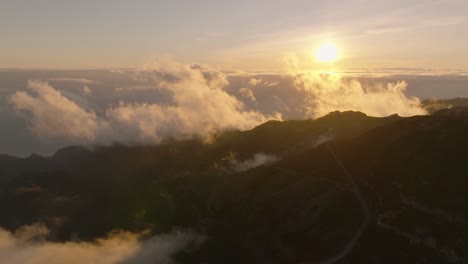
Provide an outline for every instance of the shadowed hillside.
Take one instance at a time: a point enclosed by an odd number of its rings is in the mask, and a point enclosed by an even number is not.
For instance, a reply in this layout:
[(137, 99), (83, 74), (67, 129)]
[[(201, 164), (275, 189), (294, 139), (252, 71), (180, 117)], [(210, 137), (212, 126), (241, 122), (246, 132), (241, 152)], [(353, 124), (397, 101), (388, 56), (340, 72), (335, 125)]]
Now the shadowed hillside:
[(209, 144), (198, 140), (182, 141), (169, 141), (157, 146), (104, 146), (91, 149), (76, 146), (60, 150), (51, 157), (32, 156), (25, 159), (0, 156), (1, 178), (0, 208), (5, 215), (0, 220), (1, 227), (11, 230), (37, 222), (45, 223), (52, 231), (50, 240), (65, 241), (78, 237), (83, 240), (92, 240), (118, 229), (133, 231), (150, 230), (152, 234), (165, 233), (177, 227), (195, 229), (209, 238), (198, 250), (180, 253), (175, 257), (182, 263), (463, 263), (468, 262), (468, 212), (465, 205), (467, 199), (468, 143), (466, 117), (458, 115), (372, 118), (357, 112), (336, 112), (316, 120), (276, 122), (272, 121), (245, 132), (234, 131), (218, 134)]

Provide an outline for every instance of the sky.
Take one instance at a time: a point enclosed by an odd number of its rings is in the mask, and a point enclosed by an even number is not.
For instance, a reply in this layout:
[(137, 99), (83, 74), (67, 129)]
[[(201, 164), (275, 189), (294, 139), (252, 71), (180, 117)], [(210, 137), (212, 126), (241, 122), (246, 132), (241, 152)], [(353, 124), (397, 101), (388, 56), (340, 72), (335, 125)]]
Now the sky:
[[(132, 68), (144, 65), (155, 58), (169, 57), (181, 62), (207, 64), (218, 69), (233, 70), (282, 70), (286, 68), (285, 58), (294, 53), (304, 67), (316, 68), (331, 67), (341, 69), (421, 68), (428, 69), (468, 69), (468, 0), (421, 0), (405, 1), (329, 0), (325, 1), (295, 0), (199, 0), (136, 0), (132, 1), (116, 0), (90, 0), (72, 1), (68, 0), (14, 1), (0, 0), (0, 68), (58, 69)], [(324, 42), (332, 42), (338, 47), (341, 58), (330, 66), (314, 61), (313, 52)]]
[(24, 156), (34, 152), (49, 155), (61, 147), (78, 144), (91, 145), (118, 142), (128, 144), (158, 144), (167, 138), (185, 139), (195, 136), (208, 140), (217, 132), (232, 129), (248, 130), (269, 120), (315, 119), (334, 111), (359, 111), (372, 116), (388, 116), (394, 114), (405, 116), (427, 114), (420, 101), (468, 96), (468, 0), (395, 0), (391, 1), (349, 0), (198, 0), (79, 0), (0, 0), (0, 125), (3, 133), (0, 139), (0, 153)]

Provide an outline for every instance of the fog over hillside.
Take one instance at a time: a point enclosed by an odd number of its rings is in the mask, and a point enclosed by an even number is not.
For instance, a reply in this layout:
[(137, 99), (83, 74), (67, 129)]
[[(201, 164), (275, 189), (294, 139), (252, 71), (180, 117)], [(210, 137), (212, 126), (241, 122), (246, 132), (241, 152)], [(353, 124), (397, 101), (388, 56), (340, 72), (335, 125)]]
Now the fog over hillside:
[[(365, 76), (339, 75), (291, 73), (286, 74), (268, 73), (222, 72), (207, 66), (187, 65), (171, 62), (166, 62), (134, 70), (0, 70), (0, 121), (2, 125), (2, 136), (0, 140), (0, 153), (23, 156), (35, 153), (50, 155), (60, 147), (73, 144), (108, 144), (114, 142), (133, 143), (158, 143), (165, 137), (185, 138), (195, 136), (209, 137), (215, 130), (248, 129), (272, 119), (282, 120), (316, 118), (334, 110), (357, 110), (376, 116), (384, 116), (396, 113), (405, 116), (425, 113), (418, 109), (419, 99), (447, 98), (468, 96), (468, 76), (452, 75), (435, 76), (418, 75)], [(192, 108), (197, 104), (198, 110)]]

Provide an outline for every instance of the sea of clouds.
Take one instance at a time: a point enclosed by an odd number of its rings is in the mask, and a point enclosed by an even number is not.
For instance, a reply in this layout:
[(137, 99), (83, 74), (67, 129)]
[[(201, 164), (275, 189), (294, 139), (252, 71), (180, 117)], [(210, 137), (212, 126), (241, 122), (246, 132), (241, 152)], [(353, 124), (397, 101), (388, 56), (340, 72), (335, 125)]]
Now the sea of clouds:
[(460, 77), (444, 78), (404, 76), (382, 77), (354, 77), (337, 73), (323, 73), (302, 71), (293, 63), (289, 63), (289, 72), (282, 74), (264, 73), (226, 72), (204, 65), (178, 63), (173, 61), (158, 61), (135, 70), (13, 71), (0, 71), (0, 120), (3, 132), (0, 138), (0, 153), (25, 156), (33, 152), (49, 156), (59, 148), (67, 145), (82, 144), (86, 145), (119, 143), (134, 144), (157, 144), (167, 137), (181, 139), (200, 137), (209, 142), (212, 135), (218, 131), (234, 129), (247, 130), (269, 120), (318, 118), (332, 111), (360, 111), (372, 116), (385, 116), (396, 114), (403, 116), (422, 115), (427, 113), (421, 107), (419, 97), (428, 98), (426, 94), (438, 94), (439, 90), (432, 85), (440, 83), (442, 78), (447, 87), (454, 86), (454, 82), (461, 84), (451, 90), (445, 89), (446, 97), (450, 97), (450, 92), (463, 91)]

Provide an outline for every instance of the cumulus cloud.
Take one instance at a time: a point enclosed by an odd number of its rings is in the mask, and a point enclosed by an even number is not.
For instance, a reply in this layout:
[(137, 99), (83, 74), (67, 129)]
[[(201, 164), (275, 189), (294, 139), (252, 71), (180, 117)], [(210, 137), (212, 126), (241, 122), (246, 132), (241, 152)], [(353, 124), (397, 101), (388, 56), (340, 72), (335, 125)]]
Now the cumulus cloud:
[(182, 138), (197, 135), (206, 137), (219, 130), (234, 129), (249, 129), (271, 119), (281, 119), (280, 115), (272, 116), (264, 115), (259, 112), (246, 110), (244, 105), (233, 96), (226, 92), (225, 88), (228, 83), (225, 74), (207, 66), (199, 65), (187, 65), (170, 62), (164, 62), (160, 64), (156, 63), (148, 66), (138, 73), (138, 78), (147, 81), (152, 81), (162, 90), (170, 94), (173, 103), (169, 105), (145, 104), (131, 104), (122, 102), (119, 106), (107, 109), (106, 118), (114, 129), (119, 139), (123, 140), (131, 135), (137, 135), (140, 141), (150, 141), (157, 142), (167, 136)]
[(82, 108), (77, 104), (64, 96), (47, 83), (39, 81), (29, 81), (28, 86), (30, 93), (19, 91), (9, 97), (9, 101), (20, 116), (27, 120), (30, 128), (36, 135), (43, 139), (54, 138), (66, 138), (78, 143), (84, 143), (94, 141), (99, 124), (96, 115), (93, 111), (88, 111)]
[(250, 159), (245, 160), (240, 162), (235, 159), (231, 159), (230, 161), (230, 165), (233, 170), (239, 172), (245, 171), (264, 165), (269, 165), (279, 160), (276, 156), (270, 155), (263, 153), (257, 153)]
[(395, 113), (404, 116), (423, 115), (428, 113), (421, 107), (421, 103), (418, 98), (405, 96), (404, 92), (407, 87), (407, 82), (401, 81), (396, 83), (380, 84), (369, 87), (365, 87), (359, 82), (355, 80), (345, 81), (341, 75), (318, 75), (312, 76), (299, 76), (297, 80), (297, 87), (307, 92), (308, 96), (306, 102), (308, 114), (314, 117), (319, 117), (336, 110), (341, 111), (345, 111), (349, 110), (360, 111), (372, 116), (387, 116)]
[(116, 232), (106, 237), (98, 239), (93, 242), (53, 242), (45, 240), (49, 232), (45, 226), (38, 224), (29, 226), (25, 226), (12, 233), (6, 230), (0, 229), (0, 263), (20, 264), (24, 263), (33, 264), (60, 264), (64, 263), (75, 264), (93, 263), (98, 264), (148, 264), (152, 263), (167, 264), (173, 263), (171, 256), (176, 253), (192, 247), (196, 247), (204, 243), (205, 237), (189, 231), (175, 231), (165, 235), (156, 236), (146, 240), (141, 240), (140, 235), (128, 232)]
[(241, 88), (239, 91), (240, 95), (252, 101), (256, 101), (256, 99), (252, 90), (247, 88)]
[(228, 83), (224, 73), (203, 65), (187, 65), (170, 62), (166, 62), (162, 64), (155, 64), (146, 67), (137, 74), (137, 78), (155, 84), (159, 89), (170, 95), (171, 103), (163, 105), (151, 103), (133, 103), (121, 102), (117, 105), (108, 107), (101, 116), (97, 116), (94, 111), (87, 111), (45, 82), (35, 81), (29, 82), (29, 87), (32, 93), (22, 92), (17, 92), (10, 97), (9, 101), (21, 116), (28, 121), (33, 132), (42, 138), (65, 138), (74, 143), (107, 143), (111, 141), (118, 141), (128, 143), (159, 143), (164, 137), (183, 138), (195, 136), (200, 136), (207, 139), (217, 131), (231, 129), (239, 129), (243, 130), (252, 128), (271, 119), (281, 119), (281, 114), (265, 115), (257, 111), (246, 110), (244, 104), (234, 96), (229, 94), (224, 90)]
[(419, 99), (415, 97), (408, 97), (404, 93), (407, 87), (407, 83), (403, 81), (394, 83), (370, 85), (366, 86), (356, 80), (344, 78), (340, 73), (329, 73), (301, 72), (297, 66), (297, 60), (293, 58), (288, 61), (291, 72), (295, 79), (295, 85), (298, 90), (306, 92), (305, 107), (308, 115), (315, 118), (325, 115), (333, 111), (345, 111), (349, 110), (360, 111), (372, 116), (387, 116), (395, 113), (404, 116), (423, 115), (428, 113), (422, 107)]

